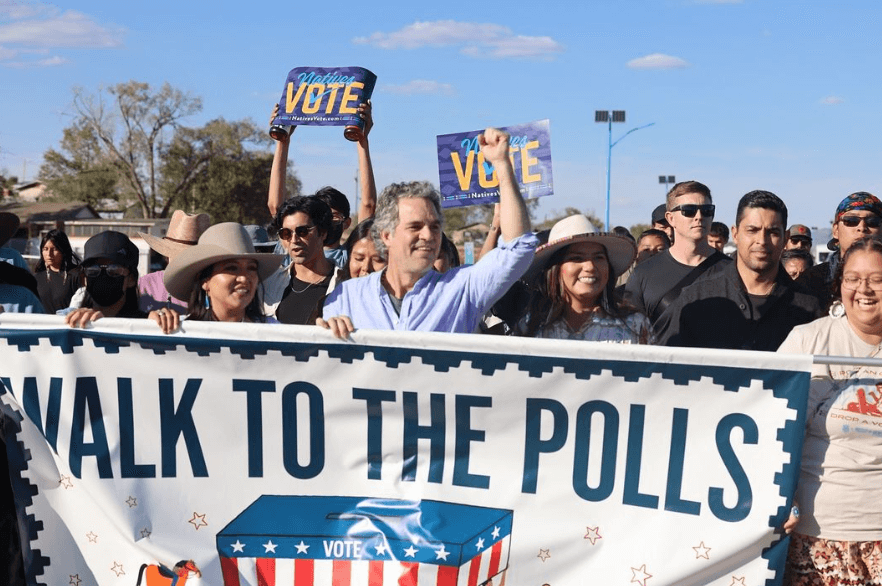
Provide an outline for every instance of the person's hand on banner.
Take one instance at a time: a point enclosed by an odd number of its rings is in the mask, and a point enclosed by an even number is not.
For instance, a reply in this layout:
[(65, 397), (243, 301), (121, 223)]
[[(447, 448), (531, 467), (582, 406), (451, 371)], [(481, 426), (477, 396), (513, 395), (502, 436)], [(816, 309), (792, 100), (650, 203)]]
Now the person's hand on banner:
[(315, 325), (328, 329), (333, 333), (335, 337), (345, 340), (350, 339), (350, 334), (355, 331), (354, 327), (351, 320), (348, 316), (338, 316), (334, 317), (330, 317), (326, 320), (318, 317)]
[(485, 159), (495, 167), (500, 163), (506, 161), (510, 161), (508, 157), (509, 153), (509, 134), (499, 129), (490, 127), (485, 130), (484, 133), (478, 136), (478, 142)]
[(180, 325), (180, 316), (178, 312), (173, 309), (167, 308), (160, 309), (151, 311), (147, 317), (157, 323), (163, 332), (163, 333), (168, 334), (179, 329)]
[(794, 499), (788, 520), (784, 523), (783, 528), (786, 534), (790, 534), (795, 528), (799, 522), (800, 517), (800, 513), (798, 504)]
[(65, 323), (70, 326), (73, 327), (85, 328), (89, 323), (96, 321), (105, 316), (102, 312), (98, 310), (87, 308), (78, 308), (69, 313), (65, 317)]

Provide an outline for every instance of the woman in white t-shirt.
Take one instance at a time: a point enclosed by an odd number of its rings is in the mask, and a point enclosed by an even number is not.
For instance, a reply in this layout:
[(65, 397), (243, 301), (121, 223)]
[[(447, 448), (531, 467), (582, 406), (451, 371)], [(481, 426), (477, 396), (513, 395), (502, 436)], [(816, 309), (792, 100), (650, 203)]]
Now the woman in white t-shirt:
[[(800, 478), (796, 491), (797, 517), (792, 516), (787, 528), (794, 527), (785, 576), (785, 585), (882, 585), (882, 415), (882, 366), (860, 366), (847, 364), (813, 365)], [(845, 253), (835, 281), (835, 292), (841, 299), (831, 306), (830, 315), (794, 329), (780, 348), (780, 352), (882, 359), (882, 239), (866, 237), (855, 242)]]

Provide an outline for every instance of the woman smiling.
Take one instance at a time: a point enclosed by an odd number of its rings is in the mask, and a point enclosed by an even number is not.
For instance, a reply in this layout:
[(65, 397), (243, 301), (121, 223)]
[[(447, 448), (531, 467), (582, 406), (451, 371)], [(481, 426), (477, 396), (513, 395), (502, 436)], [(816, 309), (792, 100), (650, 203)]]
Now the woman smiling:
[[(258, 288), (263, 280), (277, 269), (282, 260), (281, 256), (270, 253), (255, 253), (252, 241), (244, 227), (236, 223), (221, 223), (208, 228), (199, 239), (198, 244), (174, 257), (165, 271), (164, 282), (169, 292), (176, 298), (188, 300), (188, 319), (205, 321), (246, 322), (265, 322), (266, 318), (257, 299)], [(173, 309), (162, 309), (151, 312), (149, 317), (158, 323), (164, 332), (168, 333), (178, 328), (179, 316)]]
[(515, 328), (518, 335), (549, 338), (648, 344), (656, 342), (648, 319), (643, 314), (625, 309), (614, 296), (616, 277), (630, 266), (636, 254), (636, 246), (633, 240), (613, 233), (597, 233), (584, 215), (574, 215), (558, 222), (551, 230), (548, 243), (538, 248), (528, 276), (534, 280), (536, 292), (525, 315)]

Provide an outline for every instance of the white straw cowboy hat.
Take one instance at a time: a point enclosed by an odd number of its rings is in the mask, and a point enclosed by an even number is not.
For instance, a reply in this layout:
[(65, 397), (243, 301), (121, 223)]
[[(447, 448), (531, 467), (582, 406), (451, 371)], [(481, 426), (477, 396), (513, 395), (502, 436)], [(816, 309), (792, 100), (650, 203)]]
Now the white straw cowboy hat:
[(228, 259), (254, 259), (258, 264), (259, 277), (262, 282), (282, 264), (283, 256), (272, 253), (256, 253), (249, 234), (241, 224), (229, 222), (214, 225), (206, 230), (199, 239), (198, 244), (179, 253), (170, 262), (165, 271), (163, 280), (168, 291), (177, 299), (189, 299), (192, 288), (199, 274), (206, 268), (217, 262)]
[(175, 210), (172, 216), (165, 236), (161, 238), (145, 233), (137, 232), (153, 250), (165, 257), (172, 258), (180, 252), (197, 244), (199, 238), (211, 224), (210, 216), (204, 213), (198, 214), (188, 214), (181, 210)]
[(569, 245), (581, 242), (592, 242), (600, 244), (605, 247), (610, 264), (616, 276), (623, 274), (632, 264), (636, 256), (636, 243), (628, 238), (614, 233), (596, 232), (593, 226), (586, 216), (579, 214), (562, 219), (552, 227), (547, 244), (538, 247), (528, 275), (534, 276), (546, 268), (547, 263), (555, 252)]

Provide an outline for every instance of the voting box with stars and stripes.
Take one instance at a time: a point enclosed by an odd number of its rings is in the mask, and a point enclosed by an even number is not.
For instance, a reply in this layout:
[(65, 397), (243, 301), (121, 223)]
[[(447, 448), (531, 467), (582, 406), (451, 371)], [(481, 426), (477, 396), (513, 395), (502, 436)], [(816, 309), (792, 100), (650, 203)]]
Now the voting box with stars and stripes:
[(499, 574), (508, 567), (513, 511), (428, 500), (415, 501), (353, 497), (301, 496), (265, 496), (259, 498), (217, 534), (217, 546), (225, 586), (263, 585), (366, 586), (477, 586)]

